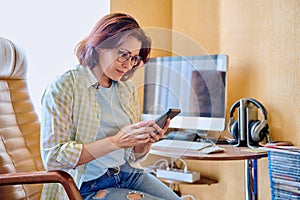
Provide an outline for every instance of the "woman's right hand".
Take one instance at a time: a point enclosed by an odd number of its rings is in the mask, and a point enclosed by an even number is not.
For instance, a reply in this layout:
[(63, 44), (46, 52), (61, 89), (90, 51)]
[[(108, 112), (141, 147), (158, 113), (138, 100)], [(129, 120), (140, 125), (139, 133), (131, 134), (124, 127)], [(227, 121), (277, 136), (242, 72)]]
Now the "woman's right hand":
[(124, 148), (133, 147), (137, 145), (144, 144), (148, 142), (149, 142), (150, 136), (152, 134), (154, 134), (155, 128), (152, 126), (156, 123), (152, 120), (148, 120), (150, 121), (144, 121), (124, 126), (116, 135), (112, 136), (109, 138), (111, 142), (119, 148)]
[(156, 123), (152, 120), (144, 121), (128, 125), (123, 127), (116, 135), (102, 139), (96, 141), (88, 144), (84, 144), (82, 152), (79, 160), (77, 165), (80, 165), (89, 162), (94, 159), (100, 157), (118, 149), (125, 148), (133, 147), (137, 145), (148, 143), (150, 140), (150, 135), (154, 134), (155, 128), (152, 126)]

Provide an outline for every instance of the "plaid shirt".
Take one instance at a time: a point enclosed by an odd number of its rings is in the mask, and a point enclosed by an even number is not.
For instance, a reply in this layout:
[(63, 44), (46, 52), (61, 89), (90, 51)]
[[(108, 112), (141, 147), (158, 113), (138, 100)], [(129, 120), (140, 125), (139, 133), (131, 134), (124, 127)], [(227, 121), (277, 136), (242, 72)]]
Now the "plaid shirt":
[[(86, 165), (76, 166), (80, 157), (83, 145), (95, 141), (100, 122), (100, 106), (96, 98), (97, 91), (94, 86), (98, 81), (89, 68), (78, 65), (77, 67), (68, 71), (61, 76), (46, 89), (42, 99), (41, 137), (41, 153), (43, 162), (46, 170), (63, 170), (69, 173), (73, 177), (79, 189), (83, 180), (83, 176), (86, 172)], [(132, 123), (140, 121), (141, 119), (138, 97), (132, 81), (125, 81), (115, 84), (115, 89), (122, 107), (129, 117)], [(42, 199), (68, 199), (63, 188), (60, 184), (45, 184), (43, 190)], [(131, 147), (125, 150), (125, 160), (132, 163), (136, 161)]]

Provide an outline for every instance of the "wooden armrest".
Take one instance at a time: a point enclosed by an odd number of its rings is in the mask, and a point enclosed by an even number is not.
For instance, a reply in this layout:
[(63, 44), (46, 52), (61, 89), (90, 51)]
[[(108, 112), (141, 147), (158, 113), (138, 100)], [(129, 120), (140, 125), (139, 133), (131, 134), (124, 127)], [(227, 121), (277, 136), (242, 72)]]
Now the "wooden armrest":
[(7, 185), (29, 184), (55, 183), (59, 183), (62, 184), (70, 200), (82, 200), (82, 198), (78, 189), (72, 177), (67, 173), (63, 171), (36, 171), (34, 172), (26, 172), (16, 173), (0, 174), (0, 186)]

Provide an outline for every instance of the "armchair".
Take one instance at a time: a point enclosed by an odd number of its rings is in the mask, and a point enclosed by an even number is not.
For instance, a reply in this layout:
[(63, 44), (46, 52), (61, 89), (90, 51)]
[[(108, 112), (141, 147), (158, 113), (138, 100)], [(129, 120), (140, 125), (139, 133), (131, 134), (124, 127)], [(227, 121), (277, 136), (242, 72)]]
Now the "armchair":
[(39, 122), (29, 95), (26, 77), (27, 69), (27, 59), (23, 50), (12, 42), (6, 39), (0, 37), (0, 199), (40, 199), (43, 184), (50, 183), (59, 183), (63, 185), (69, 198), (78, 200), (82, 199), (73, 179), (68, 173), (61, 171), (55, 171), (47, 172), (43, 167), (40, 154), (40, 127)]

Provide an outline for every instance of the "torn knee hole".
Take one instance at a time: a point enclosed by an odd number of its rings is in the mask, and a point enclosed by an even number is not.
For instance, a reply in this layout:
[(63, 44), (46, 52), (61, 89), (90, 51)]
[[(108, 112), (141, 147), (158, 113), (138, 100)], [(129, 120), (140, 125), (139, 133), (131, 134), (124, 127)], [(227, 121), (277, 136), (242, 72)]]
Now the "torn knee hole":
[(127, 196), (127, 199), (132, 200), (142, 200), (144, 198), (144, 194), (140, 192), (134, 191), (130, 192), (129, 193)]
[(107, 191), (105, 190), (102, 190), (98, 191), (94, 197), (95, 198), (103, 198), (107, 195)]

